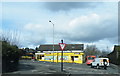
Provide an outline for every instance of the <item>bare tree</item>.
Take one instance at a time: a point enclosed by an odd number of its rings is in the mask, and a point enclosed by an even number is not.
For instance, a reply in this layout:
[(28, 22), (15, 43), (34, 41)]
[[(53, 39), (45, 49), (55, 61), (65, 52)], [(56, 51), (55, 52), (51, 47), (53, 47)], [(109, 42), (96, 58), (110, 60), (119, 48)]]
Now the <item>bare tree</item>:
[(6, 41), (10, 43), (11, 45), (15, 45), (20, 46), (21, 45), (20, 42), (20, 32), (16, 31), (17, 30), (12, 31), (8, 30), (10, 31), (2, 31), (0, 37), (1, 42), (2, 41)]
[(100, 50), (95, 46), (97, 45), (87, 45), (85, 50), (85, 54), (88, 55), (100, 55), (101, 54)]

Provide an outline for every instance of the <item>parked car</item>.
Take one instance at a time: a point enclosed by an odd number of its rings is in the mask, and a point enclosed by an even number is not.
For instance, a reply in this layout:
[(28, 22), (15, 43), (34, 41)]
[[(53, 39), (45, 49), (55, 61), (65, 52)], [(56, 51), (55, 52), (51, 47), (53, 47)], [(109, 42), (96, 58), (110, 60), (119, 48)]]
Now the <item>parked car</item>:
[(100, 67), (104, 67), (105, 70), (109, 65), (109, 59), (107, 58), (95, 58), (93, 62), (91, 64), (91, 68), (97, 67), (95, 68), (99, 69)]
[(86, 59), (86, 64), (88, 65), (92, 64), (90, 63), (93, 62), (93, 60), (97, 57), (93, 55), (89, 56), (87, 56)]

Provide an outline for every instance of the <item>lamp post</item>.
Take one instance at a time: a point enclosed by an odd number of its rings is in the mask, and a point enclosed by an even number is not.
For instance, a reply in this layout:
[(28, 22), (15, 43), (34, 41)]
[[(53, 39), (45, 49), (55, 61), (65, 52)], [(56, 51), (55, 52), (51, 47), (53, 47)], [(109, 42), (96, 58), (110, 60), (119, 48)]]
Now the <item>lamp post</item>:
[(51, 22), (53, 26), (53, 63), (54, 61), (54, 23), (53, 25), (52, 21), (49, 20), (50, 24)]

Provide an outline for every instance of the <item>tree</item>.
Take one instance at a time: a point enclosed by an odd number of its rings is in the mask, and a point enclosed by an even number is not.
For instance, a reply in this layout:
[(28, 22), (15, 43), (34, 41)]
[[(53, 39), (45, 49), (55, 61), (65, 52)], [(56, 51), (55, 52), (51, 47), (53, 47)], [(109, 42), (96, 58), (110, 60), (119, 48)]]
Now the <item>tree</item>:
[(20, 42), (19, 38), (20, 40), (20, 33), (17, 31), (4, 31), (0, 32), (0, 40), (2, 41), (6, 41), (10, 43), (12, 45), (14, 45), (21, 46)]
[(37, 46), (35, 49), (36, 51), (40, 49), (38, 48)]
[(97, 45), (87, 45), (85, 50), (85, 54), (88, 55), (100, 55), (101, 54), (100, 50), (95, 46)]
[(26, 52), (29, 52), (29, 48), (27, 46), (25, 49)]
[(6, 72), (10, 72), (18, 69), (18, 65), (20, 56), (20, 51), (18, 47), (18, 45), (17, 45), (19, 40), (17, 40), (17, 34), (13, 35), (15, 34), (11, 33), (8, 32), (6, 35), (6, 33), (2, 33), (2, 35), (0, 37), (0, 41), (2, 44), (2, 50), (1, 48), (2, 52), (1, 50), (2, 54), (2, 73)]
[(110, 53), (109, 51), (102, 50), (101, 53), (101, 55), (106, 55)]

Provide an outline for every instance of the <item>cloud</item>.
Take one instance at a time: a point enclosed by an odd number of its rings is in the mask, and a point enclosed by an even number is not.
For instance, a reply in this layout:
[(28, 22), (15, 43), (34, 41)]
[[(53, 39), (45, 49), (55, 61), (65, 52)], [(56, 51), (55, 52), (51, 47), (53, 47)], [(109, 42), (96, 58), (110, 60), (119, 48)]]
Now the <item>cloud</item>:
[[(111, 43), (111, 40), (115, 40), (113, 39), (108, 40), (110, 39), (102, 39), (104, 40), (100, 40), (94, 43), (100, 50), (104, 50), (112, 52), (114, 49), (114, 45), (117, 45), (117, 42), (113, 43)], [(115, 39), (117, 39), (116, 37)]]
[(62, 32), (58, 31), (60, 35), (60, 33), (61, 33), (64, 39), (68, 39), (70, 41), (89, 42), (95, 42), (103, 39), (108, 38), (116, 37), (118, 35), (117, 32), (117, 20), (112, 16), (106, 15), (106, 16), (93, 13), (93, 14), (86, 15), (80, 16), (75, 18), (68, 22), (70, 23), (66, 26), (67, 27), (63, 29), (64, 31)]
[(36, 33), (27, 32), (23, 32), (21, 36), (22, 40), (21, 41), (22, 44), (20, 45), (24, 47), (24, 46), (29, 47), (29, 45), (37, 46), (38, 45), (46, 43), (46, 39), (43, 37), (42, 36), (44, 35), (40, 35), (40, 34), (36, 32)]
[(48, 41), (46, 40), (50, 40), (48, 39), (52, 36), (51, 33), (52, 35), (52, 30), (49, 29), (53, 27), (51, 27), (46, 25), (39, 24), (29, 23), (25, 25), (24, 26), (22, 30), (24, 31), (22, 32), (24, 40), (26, 43), (25, 45), (27, 45), (31, 44), (35, 46), (46, 43)]
[(44, 29), (44, 25), (36, 24), (29, 23), (27, 24), (23, 27), (27, 30), (33, 31), (37, 30), (35, 31), (42, 30)]
[[(59, 43), (60, 41), (60, 39), (64, 39), (66, 43), (84, 43), (99, 42), (100, 40), (104, 40), (102, 41), (103, 43), (101, 44), (109, 44), (107, 43), (108, 42), (104, 43), (105, 40), (103, 39), (109, 40), (111, 44), (116, 43), (117, 31), (118, 30), (117, 25), (117, 13), (116, 4), (112, 3), (104, 3), (100, 6), (99, 7), (100, 2), (96, 3), (98, 2), (48, 2), (28, 3), (9, 3), (9, 2), (3, 4), (4, 8), (3, 13), (3, 19), (2, 19), (4, 24), (3, 28), (5, 29), (10, 28), (8, 29), (16, 28), (21, 30), (22, 38), (23, 38), (22, 45), (27, 46), (37, 46), (37, 45), (50, 43), (51, 45), (53, 42), (53, 29), (52, 24), (47, 21), (51, 20), (55, 25), (55, 35), (54, 37), (55, 43)], [(67, 11), (67, 13), (65, 12), (63, 11)]]
[[(45, 7), (46, 5), (46, 8), (52, 11), (69, 11), (67, 10), (82, 8), (80, 9), (88, 8), (92, 8), (97, 7), (95, 6), (99, 4), (95, 2), (46, 2)], [(99, 3), (100, 3), (100, 2), (99, 1)]]

